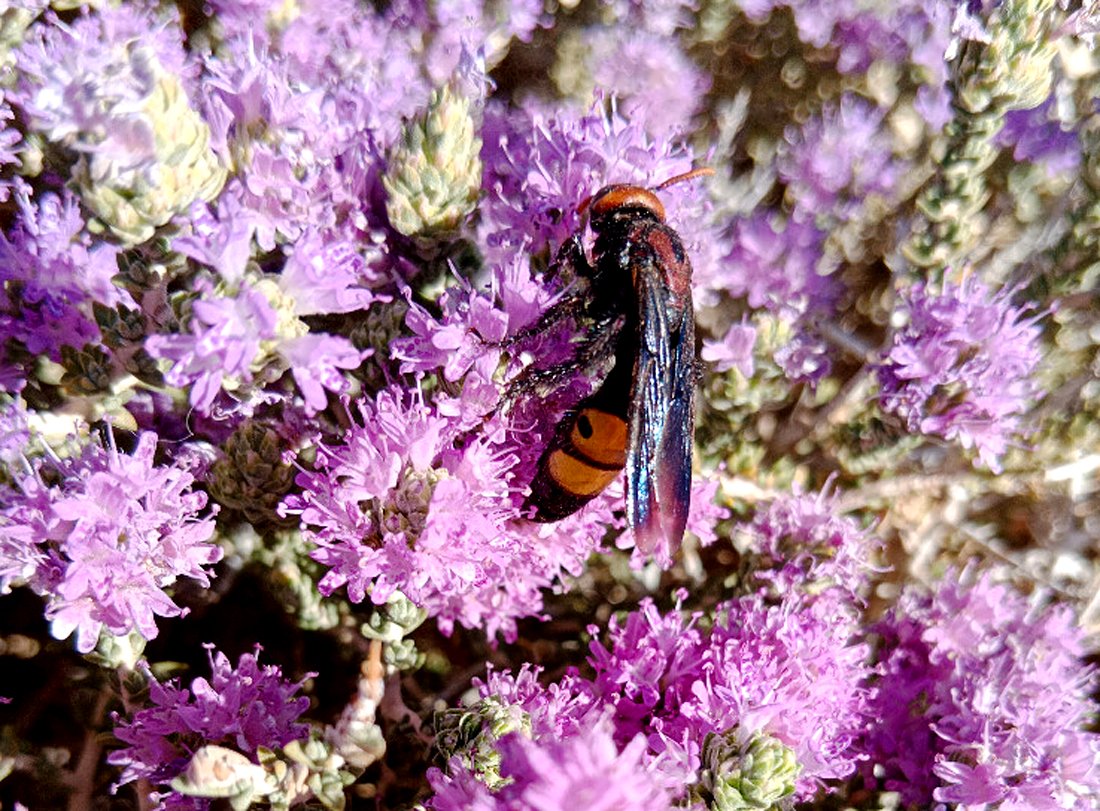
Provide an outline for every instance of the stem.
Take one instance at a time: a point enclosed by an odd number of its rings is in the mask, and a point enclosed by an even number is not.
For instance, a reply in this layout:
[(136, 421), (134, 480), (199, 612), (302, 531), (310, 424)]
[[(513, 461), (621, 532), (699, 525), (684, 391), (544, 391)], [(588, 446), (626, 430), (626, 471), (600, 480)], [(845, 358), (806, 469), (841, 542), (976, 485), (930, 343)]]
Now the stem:
[(92, 716), (85, 732), (80, 754), (74, 769), (69, 774), (66, 781), (73, 787), (67, 806), (68, 811), (82, 811), (93, 807), (95, 776), (102, 749), (97, 730), (102, 721), (111, 696), (110, 692), (105, 685), (100, 690)]

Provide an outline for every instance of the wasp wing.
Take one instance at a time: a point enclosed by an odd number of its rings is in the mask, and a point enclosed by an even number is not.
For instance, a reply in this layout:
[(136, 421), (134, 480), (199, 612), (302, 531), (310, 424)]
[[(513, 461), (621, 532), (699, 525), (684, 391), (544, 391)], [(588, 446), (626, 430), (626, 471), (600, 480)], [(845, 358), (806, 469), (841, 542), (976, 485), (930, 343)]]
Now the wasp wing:
[(630, 438), (626, 462), (627, 476), (627, 514), (639, 548), (649, 555), (663, 543), (670, 552), (678, 547), (685, 529), (690, 499), (694, 411), (694, 323), (690, 300), (685, 304), (673, 297), (658, 268), (651, 265), (639, 269), (635, 278), (638, 300), (638, 345), (631, 391), (629, 420)]

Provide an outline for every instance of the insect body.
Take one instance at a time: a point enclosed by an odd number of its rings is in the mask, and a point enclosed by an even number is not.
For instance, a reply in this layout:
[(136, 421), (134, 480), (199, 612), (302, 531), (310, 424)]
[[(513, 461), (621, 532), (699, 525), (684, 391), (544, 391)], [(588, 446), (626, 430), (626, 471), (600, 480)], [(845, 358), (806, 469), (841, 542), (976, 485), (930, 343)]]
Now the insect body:
[[(559, 251), (554, 268), (570, 267), (582, 281), (581, 290), (566, 297), (540, 320), (537, 330), (570, 314), (590, 325), (580, 343), (572, 369), (591, 371), (613, 359), (613, 366), (598, 388), (564, 415), (539, 461), (528, 502), (536, 521), (556, 521), (573, 513), (602, 491), (626, 467), (627, 518), (641, 550), (651, 553), (663, 541), (675, 550), (683, 536), (690, 500), (694, 412), (694, 321), (691, 297), (691, 267), (679, 235), (665, 223), (664, 208), (654, 191), (633, 185), (612, 185), (599, 190), (586, 204), (589, 224), (595, 236), (591, 262), (586, 258), (579, 231)], [(698, 169), (665, 182), (660, 188), (710, 171)]]

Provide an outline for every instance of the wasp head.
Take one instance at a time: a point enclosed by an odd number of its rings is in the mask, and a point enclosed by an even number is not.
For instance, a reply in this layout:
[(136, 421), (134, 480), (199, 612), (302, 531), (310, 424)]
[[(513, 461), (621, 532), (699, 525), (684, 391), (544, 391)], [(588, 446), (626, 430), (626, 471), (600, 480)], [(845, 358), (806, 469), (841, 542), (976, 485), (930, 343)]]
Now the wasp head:
[(639, 186), (624, 184), (617, 184), (604, 187), (579, 206), (580, 213), (588, 215), (590, 226), (594, 232), (599, 232), (615, 215), (631, 212), (647, 213), (663, 223), (665, 217), (665, 209), (658, 197), (651, 191)]

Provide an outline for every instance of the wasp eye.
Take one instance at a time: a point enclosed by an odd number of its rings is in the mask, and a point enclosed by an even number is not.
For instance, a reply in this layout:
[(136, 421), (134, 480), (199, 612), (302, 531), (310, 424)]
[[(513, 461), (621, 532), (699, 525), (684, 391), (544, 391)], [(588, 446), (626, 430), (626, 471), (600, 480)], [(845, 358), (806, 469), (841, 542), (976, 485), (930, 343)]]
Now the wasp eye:
[(578, 431), (582, 438), (589, 439), (594, 435), (593, 427), (587, 415), (581, 415), (578, 419), (576, 425)]

